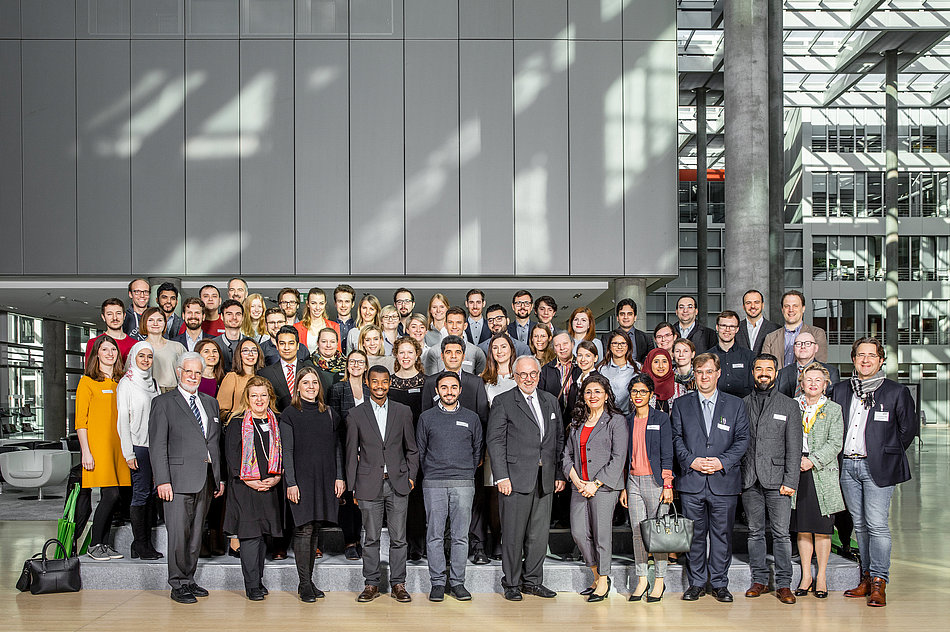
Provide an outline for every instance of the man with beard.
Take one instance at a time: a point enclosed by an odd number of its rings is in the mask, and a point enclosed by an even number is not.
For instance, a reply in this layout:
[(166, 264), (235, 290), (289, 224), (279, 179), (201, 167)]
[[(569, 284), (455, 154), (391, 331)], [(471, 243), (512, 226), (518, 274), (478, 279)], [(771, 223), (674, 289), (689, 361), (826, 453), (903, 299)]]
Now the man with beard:
[(750, 289), (743, 296), (743, 309), (747, 317), (740, 322), (736, 340), (737, 345), (753, 351), (753, 355), (757, 356), (761, 353), (765, 338), (770, 333), (780, 328), (779, 325), (765, 318), (762, 313), (764, 302), (764, 298), (761, 292), (755, 289)]
[(532, 327), (535, 323), (529, 319), (533, 304), (533, 298), (530, 292), (526, 290), (520, 290), (514, 294), (512, 301), (512, 306), (515, 316), (515, 321), (508, 326), (508, 333), (511, 338), (520, 342), (525, 345), (529, 345), (530, 332)]
[(185, 347), (187, 351), (194, 351), (197, 342), (205, 338), (211, 338), (204, 331), (202, 327), (204, 310), (204, 303), (198, 298), (194, 297), (190, 297), (183, 302), (183, 316), (185, 328), (184, 331), (171, 339), (180, 343)]
[(400, 336), (406, 335), (406, 328), (413, 309), (415, 304), (414, 295), (411, 290), (404, 288), (399, 288), (394, 292), (393, 299), (393, 303), (397, 310), (399, 317), (400, 323), (397, 329), (397, 334)]
[(204, 306), (204, 320), (202, 324), (202, 330), (212, 338), (225, 333), (225, 324), (220, 312), (221, 302), (220, 292), (216, 286), (208, 284), (202, 287), (199, 292), (199, 296)]
[(509, 322), (506, 309), (499, 304), (492, 304), (485, 311), (486, 320), (490, 333), (489, 338), (479, 344), (479, 348), (483, 351), (487, 358), (490, 352), (491, 337), (498, 333), (508, 330), (509, 335), (512, 339), (514, 346), (514, 353), (512, 360), (523, 355), (532, 355), (529, 346), (511, 335), (510, 331)]
[(163, 336), (167, 339), (171, 340), (184, 330), (184, 322), (182, 318), (175, 313), (179, 299), (179, 290), (172, 282), (164, 282), (157, 288), (157, 304), (166, 318), (166, 327)]
[(767, 354), (760, 354), (753, 363), (754, 391), (744, 399), (749, 419), (749, 444), (741, 463), (742, 475), (742, 499), (749, 527), (748, 544), (752, 583), (744, 596), (752, 598), (768, 592), (769, 571), (766, 561), (766, 545), (765, 530), (767, 521), (772, 532), (776, 596), (783, 604), (794, 604), (796, 599), (790, 588), (792, 572), (789, 524), (791, 509), (791, 498), (798, 486), (803, 440), (800, 408), (795, 401), (779, 392), (775, 385), (778, 363), (777, 357)]

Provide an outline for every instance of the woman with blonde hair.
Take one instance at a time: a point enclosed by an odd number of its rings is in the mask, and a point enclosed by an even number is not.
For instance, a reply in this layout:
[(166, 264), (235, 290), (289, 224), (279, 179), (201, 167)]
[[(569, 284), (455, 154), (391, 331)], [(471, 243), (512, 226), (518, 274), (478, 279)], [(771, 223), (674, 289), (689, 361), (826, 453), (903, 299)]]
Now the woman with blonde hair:
[(393, 350), (393, 346), (398, 336), (398, 329), (400, 322), (398, 311), (393, 305), (385, 305), (380, 312), (380, 325), (383, 336), (382, 338), (385, 349), (384, 355), (394, 355)]
[(450, 302), (444, 294), (440, 293), (434, 293), (430, 299), (427, 310), (427, 329), (438, 332), (443, 337), (447, 335), (447, 331), (445, 327), (446, 313), (450, 306)]
[(358, 342), (358, 349), (366, 354), (367, 360), (367, 370), (375, 365), (380, 365), (385, 366), (391, 373), (394, 371), (395, 359), (392, 355), (385, 355), (385, 349), (383, 343), (383, 332), (381, 328), (375, 325), (366, 325), (360, 331)]
[(325, 290), (315, 287), (308, 291), (303, 317), (300, 322), (293, 325), (298, 330), (299, 338), (299, 344), (306, 346), (311, 354), (316, 350), (320, 331), (327, 327), (333, 328), (339, 336), (339, 324), (329, 319), (326, 309), (327, 300)]
[(346, 341), (346, 354), (357, 348), (361, 329), (367, 325), (371, 325), (381, 326), (380, 316), (382, 309), (380, 302), (377, 297), (371, 294), (364, 294), (360, 300), (357, 307), (357, 313), (354, 325), (348, 333)]
[(254, 293), (247, 296), (243, 303), (244, 311), (244, 317), (242, 323), (241, 331), (244, 336), (254, 339), (260, 344), (269, 339), (265, 321), (266, 304), (262, 295), (258, 293)]

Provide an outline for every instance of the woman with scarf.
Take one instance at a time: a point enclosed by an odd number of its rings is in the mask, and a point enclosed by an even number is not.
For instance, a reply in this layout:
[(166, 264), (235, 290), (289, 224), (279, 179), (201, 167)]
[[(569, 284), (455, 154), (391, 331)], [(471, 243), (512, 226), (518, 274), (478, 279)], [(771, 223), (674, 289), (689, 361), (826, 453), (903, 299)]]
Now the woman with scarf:
[(116, 389), (118, 421), (117, 426), (122, 453), (131, 471), (132, 495), (130, 515), (133, 537), (130, 554), (133, 559), (138, 558), (149, 560), (161, 559), (163, 555), (154, 549), (151, 540), (152, 519), (155, 499), (148, 445), (148, 422), (152, 399), (159, 394), (159, 388), (152, 374), (154, 351), (152, 345), (146, 341), (135, 343), (129, 353), (126, 372)]
[(226, 532), (237, 536), (240, 542), (240, 557), (246, 595), (252, 601), (262, 601), (268, 590), (262, 584), (266, 548), (263, 536), (282, 537), (282, 520), (280, 498), (282, 488), (279, 484), (283, 473), (282, 452), (279, 424), (273, 408), (277, 397), (269, 380), (259, 376), (252, 376), (247, 382), (241, 400), (241, 411), (233, 414), (225, 432), (225, 451), (228, 473), (229, 496), (226, 509), (224, 527)]
[(339, 349), (339, 336), (335, 329), (325, 328), (319, 333), (317, 349), (310, 357), (320, 376), (324, 393), (329, 393), (332, 386), (341, 380), (346, 378), (346, 357)]
[[(831, 537), (834, 531), (834, 514), (845, 509), (839, 478), (838, 456), (843, 446), (843, 419), (841, 407), (823, 395), (830, 382), (830, 375), (825, 367), (816, 362), (807, 366), (798, 377), (802, 393), (797, 399), (802, 412), (803, 448), (798, 489), (792, 501), (790, 531), (797, 532), (798, 549), (801, 557), (801, 582), (794, 595), (806, 596), (810, 588), (818, 598), (827, 598), (827, 566), (831, 549)], [(813, 550), (817, 558), (817, 574), (813, 580), (811, 562)]]
[(670, 415), (672, 401), (675, 399), (678, 385), (676, 384), (671, 355), (669, 351), (659, 347), (651, 350), (647, 355), (644, 362), (643, 370), (654, 382), (654, 394), (651, 400), (651, 406)]
[(696, 349), (694, 343), (690, 340), (683, 338), (675, 340), (673, 347), (672, 355), (675, 367), (675, 380), (677, 387), (674, 396), (674, 400), (683, 395), (696, 389), (695, 378), (692, 365), (692, 361), (696, 354)]

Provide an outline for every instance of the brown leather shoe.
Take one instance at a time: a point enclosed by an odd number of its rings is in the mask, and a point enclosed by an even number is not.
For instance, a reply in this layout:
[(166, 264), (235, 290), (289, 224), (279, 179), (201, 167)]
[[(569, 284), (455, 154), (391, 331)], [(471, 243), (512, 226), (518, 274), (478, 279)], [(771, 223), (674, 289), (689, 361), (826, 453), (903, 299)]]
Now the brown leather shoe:
[(402, 603), (406, 603), (411, 602), (411, 597), (407, 590), (406, 591), (405, 585), (400, 583), (401, 584), (394, 584), (391, 589), (391, 596), (399, 602)]
[(357, 600), (360, 603), (366, 603), (372, 601), (380, 596), (379, 588), (376, 586), (366, 585), (363, 590), (358, 597)]
[(862, 575), (861, 580), (857, 586), (844, 592), (844, 596), (850, 598), (861, 598), (866, 597), (870, 591), (871, 578), (869, 572), (865, 571)]
[(871, 581), (870, 590), (867, 599), (867, 605), (874, 607), (882, 607), (886, 605), (886, 597), (885, 592), (886, 582), (883, 578), (875, 577)]
[(797, 600), (791, 589), (787, 587), (783, 587), (776, 590), (776, 595), (779, 600), (784, 604), (795, 604)]
[(745, 597), (750, 598), (757, 597), (765, 593), (769, 592), (768, 586), (764, 584), (755, 582), (757, 583), (753, 583), (745, 593)]

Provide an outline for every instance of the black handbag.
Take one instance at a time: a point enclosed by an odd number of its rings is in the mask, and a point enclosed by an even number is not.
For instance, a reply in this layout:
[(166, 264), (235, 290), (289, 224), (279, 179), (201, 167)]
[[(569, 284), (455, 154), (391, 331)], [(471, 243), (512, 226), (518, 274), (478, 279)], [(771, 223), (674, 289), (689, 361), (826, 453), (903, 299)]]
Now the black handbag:
[(659, 512), (664, 503), (661, 502), (658, 506), (654, 517), (642, 520), (639, 525), (640, 531), (645, 549), (650, 553), (677, 553), (689, 551), (693, 535), (693, 521), (680, 515), (675, 506), (671, 502), (672, 512), (660, 517)]
[(81, 590), (80, 562), (78, 557), (66, 557), (62, 559), (48, 559), (46, 552), (49, 545), (55, 545), (60, 549), (65, 557), (66, 551), (64, 544), (57, 539), (53, 538), (46, 541), (41, 552), (36, 554), (25, 562), (19, 579), (16, 584), (17, 589), (24, 592), (28, 590), (33, 594), (47, 594), (52, 593), (75, 592)]

